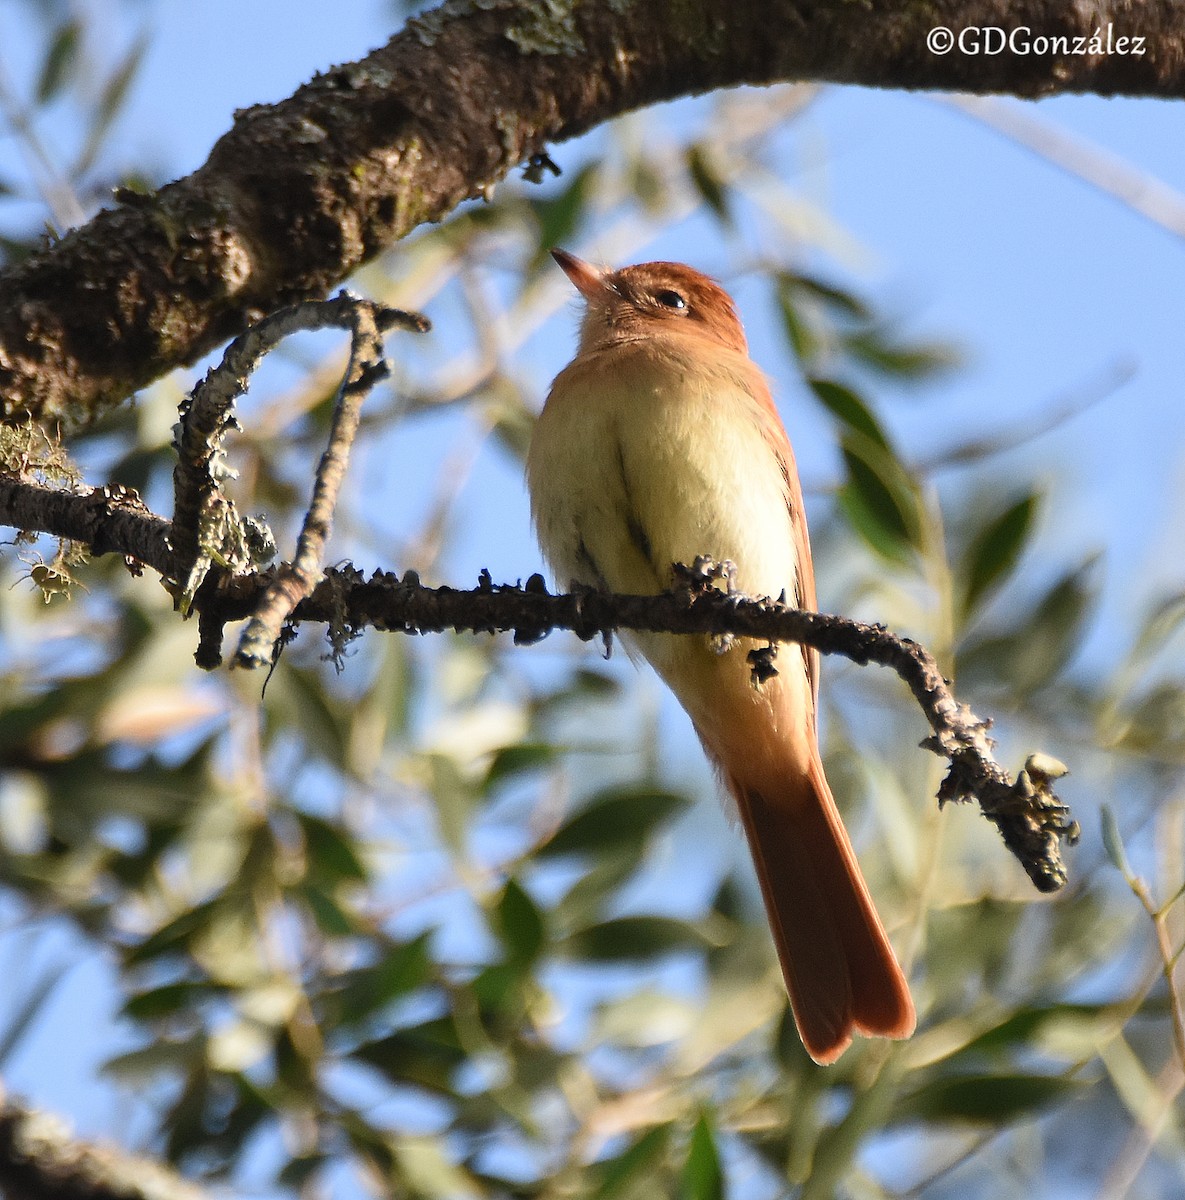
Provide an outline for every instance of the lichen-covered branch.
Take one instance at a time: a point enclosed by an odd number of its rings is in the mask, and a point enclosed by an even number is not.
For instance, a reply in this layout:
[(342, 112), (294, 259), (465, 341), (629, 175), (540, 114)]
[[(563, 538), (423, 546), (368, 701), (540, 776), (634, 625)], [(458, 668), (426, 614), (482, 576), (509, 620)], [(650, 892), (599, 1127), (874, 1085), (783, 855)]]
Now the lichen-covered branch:
[[(483, 196), (513, 168), (560, 142), (633, 108), (729, 86), (803, 80), (1038, 96), (1068, 92), (1185, 97), (1185, 7), (1176, 0), (931, 0), (923, 5), (910, 0), (686, 0), (675, 7), (635, 0), (447, 0), (360, 62), (329, 69), (280, 104), (244, 110), (198, 171), (148, 197), (127, 195), (84, 227), (0, 275), (0, 418), (72, 426), (88, 420), (173, 367), (194, 361), (268, 311), (326, 293), (363, 263), (424, 222), (439, 221), (464, 200)], [(1043, 53), (935, 51), (926, 38), (935, 29), (977, 28), (1023, 29), (1067, 48)], [(1098, 33), (1142, 40), (1140, 53), (1091, 49)]]
[(359, 427), (362, 402), (369, 390), (389, 371), (383, 355), (383, 334), (396, 325), (424, 333), (430, 326), (424, 317), (345, 297), (351, 302), (342, 306), (340, 320), (352, 330), (351, 353), (343, 381), (336, 396), (328, 443), (317, 469), (313, 494), (303, 522), (294, 557), (275, 572), (260, 602), (241, 635), (235, 661), (239, 666), (256, 667), (271, 663), (284, 624), (301, 600), (311, 593), (320, 575), (324, 549), (331, 531), (333, 516), (353, 443)]
[(8, 1200), (210, 1200), (207, 1193), (155, 1161), (136, 1156), (110, 1146), (79, 1141), (59, 1118), (30, 1108), (12, 1098), (4, 1096), (0, 1088), (0, 1193)]
[[(397, 327), (424, 333), (430, 326), (424, 317), (370, 302), (343, 292), (331, 300), (307, 302), (284, 308), (254, 325), (229, 345), (222, 359), (193, 390), (181, 411), (174, 482), (174, 517), (170, 538), (177, 559), (170, 573), (178, 583), (177, 606), (187, 613), (197, 589), (214, 563), (236, 574), (269, 561), (275, 549), (270, 532), (260, 521), (241, 516), (221, 486), (231, 474), (224, 461), (223, 441), (237, 425), (232, 406), (247, 389), (249, 378), (266, 355), (291, 333), (337, 327), (352, 331), (351, 354), (336, 406), (330, 442), (317, 474), (317, 485), (293, 563), (287, 570), (288, 589), (298, 580), (289, 608), (312, 586), (354, 434), (361, 400), (386, 369), (382, 357), (382, 335)], [(278, 578), (270, 604), (276, 609), (267, 620), (278, 627), (284, 618), (276, 600), (284, 586)], [(250, 636), (263, 636), (257, 627)]]

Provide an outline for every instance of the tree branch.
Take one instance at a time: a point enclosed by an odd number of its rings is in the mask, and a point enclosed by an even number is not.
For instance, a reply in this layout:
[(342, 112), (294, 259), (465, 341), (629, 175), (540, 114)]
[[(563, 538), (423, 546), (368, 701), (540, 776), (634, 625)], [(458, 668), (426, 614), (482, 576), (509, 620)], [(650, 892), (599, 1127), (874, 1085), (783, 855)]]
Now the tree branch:
[[(495, 585), (484, 572), (478, 588), (470, 591), (423, 586), (413, 571), (402, 576), (377, 571), (369, 580), (349, 565), (327, 571), (291, 611), (289, 622), (326, 623), (335, 652), (366, 627), (405, 633), (513, 631), (516, 642), (534, 642), (557, 628), (570, 630), (586, 640), (624, 629), (674, 633), (729, 634), (771, 642), (800, 642), (862, 664), (875, 663), (892, 668), (910, 688), (933, 732), (921, 745), (948, 759), (951, 765), (938, 793), (939, 802), (976, 800), (1041, 891), (1055, 891), (1067, 881), (1059, 843), (1076, 841), (1078, 829), (1050, 786), (1066, 769), (1048, 755), (1032, 754), (1015, 780), (994, 760), (989, 724), (956, 699), (932, 656), (923, 647), (880, 626), (789, 608), (772, 600), (756, 600), (689, 583), (659, 596), (622, 596), (590, 591), (550, 595), (539, 575), (532, 576), (525, 585)], [(131, 558), (166, 575), (174, 566), (166, 521), (145, 511), (137, 498), (105, 489), (71, 495), (41, 485), (0, 479), (0, 522), (85, 542)], [(218, 667), (223, 625), (254, 615), (284, 568), (235, 574), (212, 570), (192, 600), (200, 618), (199, 666)]]
[(75, 1139), (60, 1119), (29, 1108), (0, 1092), (0, 1191), (7, 1200), (209, 1200), (206, 1192), (158, 1163), (106, 1145), (89, 1144)]
[(247, 667), (265, 666), (273, 661), (282, 627), (301, 600), (310, 595), (320, 577), (324, 548), (331, 531), (334, 511), (349, 460), (349, 453), (359, 427), (362, 402), (372, 386), (389, 372), (383, 353), (382, 334), (396, 324), (422, 333), (430, 327), (426, 318), (345, 297), (353, 302), (344, 306), (344, 315), (352, 331), (351, 355), (336, 400), (328, 444), (317, 469), (313, 494), (302, 525), (294, 558), (279, 567), (240, 638), (235, 664)]
[[(320, 75), (283, 103), (244, 110), (198, 171), (147, 198), (122, 195), (122, 204), (0, 276), (0, 417), (72, 425), (89, 419), (175, 366), (190, 363), (277, 306), (319, 296), (421, 223), (439, 221), (463, 201), (485, 194), (516, 165), (629, 109), (738, 84), (810, 80), (905, 88), (938, 88), (1035, 96), (1086, 91), (1107, 95), (1185, 96), (1185, 8), (1175, 0), (933, 0), (925, 5), (906, 0), (732, 0), (685, 0), (672, 20), (669, 6), (608, 0), (580, 4), (523, 0), (447, 0), (363, 60)], [(1029, 29), (1033, 37), (1064, 39), (1065, 52), (933, 53), (926, 37), (936, 27)], [(1143, 39), (1142, 54), (1090, 50), (1095, 32)]]

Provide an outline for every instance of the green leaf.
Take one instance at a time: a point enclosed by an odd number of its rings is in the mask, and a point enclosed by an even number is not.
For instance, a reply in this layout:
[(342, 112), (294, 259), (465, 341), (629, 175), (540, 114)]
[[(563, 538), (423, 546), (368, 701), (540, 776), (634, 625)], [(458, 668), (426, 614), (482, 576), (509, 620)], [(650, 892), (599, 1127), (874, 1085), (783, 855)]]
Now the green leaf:
[(594, 1194), (595, 1200), (608, 1200), (637, 1191), (637, 1185), (662, 1165), (670, 1139), (671, 1129), (669, 1125), (658, 1125), (644, 1133), (621, 1154), (594, 1164), (592, 1174), (599, 1179)]
[(369, 877), (369, 873), (353, 840), (335, 824), (303, 811), (295, 810), (294, 814), (301, 828), (304, 838), (308, 880), (330, 890), (344, 882), (365, 882)]
[(137, 945), (131, 947), (125, 952), (124, 959), (125, 965), (136, 965), (170, 953), (184, 951), (193, 937), (207, 929), (217, 918), (224, 903), (223, 896), (218, 896), (179, 914)]
[(724, 1178), (712, 1129), (705, 1114), (701, 1113), (694, 1127), (680, 1181), (680, 1195), (687, 1200), (722, 1200), (725, 1194)]
[(358, 920), (333, 895), (309, 881), (295, 887), (292, 892), (304, 902), (321, 932), (330, 937), (347, 937), (365, 930), (360, 929)]
[(842, 340), (845, 350), (863, 365), (889, 377), (914, 381), (955, 368), (962, 358), (952, 346), (938, 343), (909, 343), (895, 340), (888, 331), (874, 327), (860, 330), (844, 335)]
[(225, 989), (207, 982), (183, 981), (160, 986), (130, 996), (121, 1009), (121, 1015), (137, 1020), (147, 1021), (166, 1017), (192, 1009), (201, 1001), (222, 993)]
[(866, 304), (851, 292), (811, 275), (794, 272), (784, 272), (779, 275), (779, 284), (791, 295), (797, 292), (805, 293), (809, 297), (820, 301), (827, 307), (835, 310), (838, 315), (864, 323), (871, 319), (872, 313)]
[(403, 1029), (377, 1040), (365, 1043), (352, 1051), (350, 1057), (373, 1066), (393, 1082), (400, 1084), (413, 1084), (445, 1094), (451, 1093), (453, 1074), (468, 1058), (461, 1044), (452, 1018), (442, 1017), (411, 1028)]
[(713, 943), (703, 932), (690, 923), (673, 918), (654, 916), (632, 916), (612, 919), (576, 931), (565, 938), (564, 949), (571, 956), (589, 961), (646, 961), (666, 954), (709, 947)]
[(538, 956), (546, 942), (546, 932), (542, 914), (530, 896), (515, 879), (511, 878), (507, 882), (496, 907), (495, 914), (497, 930), (509, 953), (511, 962), (521, 967), (529, 966)]
[(822, 340), (798, 301), (791, 277), (783, 276), (778, 279), (777, 293), (778, 305), (784, 330), (796, 359), (801, 364), (809, 364), (819, 355)]
[(643, 842), (652, 835), (657, 827), (688, 806), (687, 798), (678, 794), (651, 788), (613, 788), (598, 793), (578, 812), (559, 827), (553, 836), (536, 852), (542, 857), (557, 857), (562, 855), (600, 853)]
[(616, 896), (629, 878), (638, 870), (645, 848), (642, 843), (634, 843), (600, 855), (594, 860), (594, 864), (578, 879), (553, 908), (553, 917), (557, 926), (568, 929), (593, 923)]
[(4, 1029), (0, 1034), (0, 1066), (5, 1066), (39, 1016), (44, 1014), (48, 1002), (61, 981), (70, 969), (70, 963), (45, 967), (36, 979), (19, 987), (23, 994), (14, 1012), (8, 1015)]
[(382, 957), (372, 965), (356, 968), (343, 977), (340, 988), (333, 1000), (338, 1012), (338, 1024), (353, 1025), (379, 1012), (391, 1002), (428, 984), (432, 978), (432, 965), (429, 933), (424, 933), (408, 942), (394, 945), (382, 941), (376, 945)]
[(728, 200), (727, 187), (705, 147), (697, 142), (688, 149), (686, 161), (690, 178), (697, 192), (720, 222), (731, 227), (732, 221)]
[(554, 761), (558, 755), (556, 748), (549, 743), (519, 743), (496, 750), (486, 777), (487, 787), (518, 775), (536, 770)]
[(1092, 556), (1078, 566), (1067, 571), (1052, 584), (1025, 616), (1010, 615), (1008, 633), (970, 639), (959, 652), (959, 676), (997, 682), (1015, 693), (1028, 694), (1052, 681), (1067, 665), (1081, 644), (1083, 627), (1093, 606), (1096, 590), (1093, 579), (1096, 558)]
[(924, 519), (919, 490), (915, 481), (891, 449), (854, 430), (850, 430), (841, 437), (841, 452), (846, 468), (847, 480), (838, 493), (838, 501), (853, 528), (873, 550), (895, 563), (909, 563), (923, 544)]
[(56, 31), (45, 58), (36, 88), (36, 99), (38, 104), (47, 104), (57, 96), (76, 69), (81, 32), (79, 23), (73, 19), (62, 24)]
[(811, 389), (829, 411), (848, 428), (857, 432), (891, 453), (889, 441), (875, 416), (860, 397), (850, 388), (831, 380), (811, 377), (807, 381)]
[(1185, 593), (1179, 593), (1168, 597), (1156, 604), (1145, 619), (1135, 640), (1131, 656), (1134, 663), (1143, 663), (1155, 657), (1185, 624)]
[(124, 105), (133, 82), (149, 45), (149, 37), (142, 33), (133, 44), (120, 63), (108, 78), (96, 105), (94, 121), (89, 131), (86, 143), (72, 173), (76, 176), (84, 175), (91, 169), (106, 137)]
[(1135, 877), (1127, 857), (1122, 838), (1114, 812), (1109, 804), (1104, 803), (1101, 808), (1102, 841), (1108, 857), (1113, 864), (1128, 881)]
[(1011, 1014), (997, 1025), (974, 1038), (964, 1046), (950, 1059), (946, 1060), (948, 1064), (967, 1055), (988, 1055), (1008, 1053), (1018, 1049), (1032, 1049), (1035, 1042), (1047, 1028), (1066, 1021), (1081, 1021), (1096, 1018), (1109, 1011), (1106, 1005), (1060, 1003), (1050, 1005), (1025, 1007)]
[(969, 1123), (1001, 1125), (1032, 1114), (1078, 1093), (1088, 1085), (1080, 1081), (1057, 1076), (1033, 1074), (1011, 1074), (1007, 1075), (964, 1075), (934, 1079), (899, 1102), (893, 1110), (894, 1121), (900, 1122), (919, 1120), (934, 1123)]
[(1035, 493), (1029, 493), (1006, 508), (986, 523), (975, 536), (968, 549), (963, 570), (964, 584), (963, 609), (968, 616), (1016, 564), (1029, 537), (1039, 500)]

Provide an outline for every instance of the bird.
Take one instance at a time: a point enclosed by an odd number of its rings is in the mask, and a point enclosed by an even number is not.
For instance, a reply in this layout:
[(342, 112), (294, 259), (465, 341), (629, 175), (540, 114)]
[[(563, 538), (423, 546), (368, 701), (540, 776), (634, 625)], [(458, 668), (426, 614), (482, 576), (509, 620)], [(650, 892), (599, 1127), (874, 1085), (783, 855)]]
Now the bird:
[[(542, 550), (560, 586), (578, 584), (620, 594), (654, 595), (673, 587), (676, 566), (704, 557), (729, 566), (734, 590), (816, 610), (816, 591), (803, 499), (792, 449), (764, 374), (749, 356), (746, 337), (733, 300), (715, 280), (683, 263), (652, 262), (611, 269), (593, 265), (562, 249), (550, 253), (584, 300), (577, 354), (555, 378), (533, 431), (525, 468), (533, 523)], [(787, 645), (774, 658), (775, 673), (755, 672), (749, 654), (763, 644), (750, 639), (632, 631), (626, 648), (648, 660), (685, 710), (737, 813), (749, 845), (796, 1026), (807, 1053), (820, 1065), (835, 1062), (856, 1033), (901, 1040), (912, 1033), (917, 1022), (909, 988), (876, 910), (824, 772), (818, 737), (819, 653), (803, 645)]]

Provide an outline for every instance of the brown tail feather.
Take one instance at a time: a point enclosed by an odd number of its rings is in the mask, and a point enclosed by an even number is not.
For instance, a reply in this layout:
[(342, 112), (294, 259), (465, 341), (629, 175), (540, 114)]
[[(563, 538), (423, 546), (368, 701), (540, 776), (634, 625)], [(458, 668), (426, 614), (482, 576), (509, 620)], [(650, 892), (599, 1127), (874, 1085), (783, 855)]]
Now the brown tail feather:
[(760, 791), (729, 776), (728, 787), (735, 796), (756, 866), (771, 927), (799, 1031), (807, 1051), (817, 1063), (833, 1063), (850, 1043), (853, 1031), (898, 1039), (910, 1036), (917, 1022), (908, 987), (878, 917), (816, 754), (807, 775), (784, 777), (775, 790), (766, 784)]

